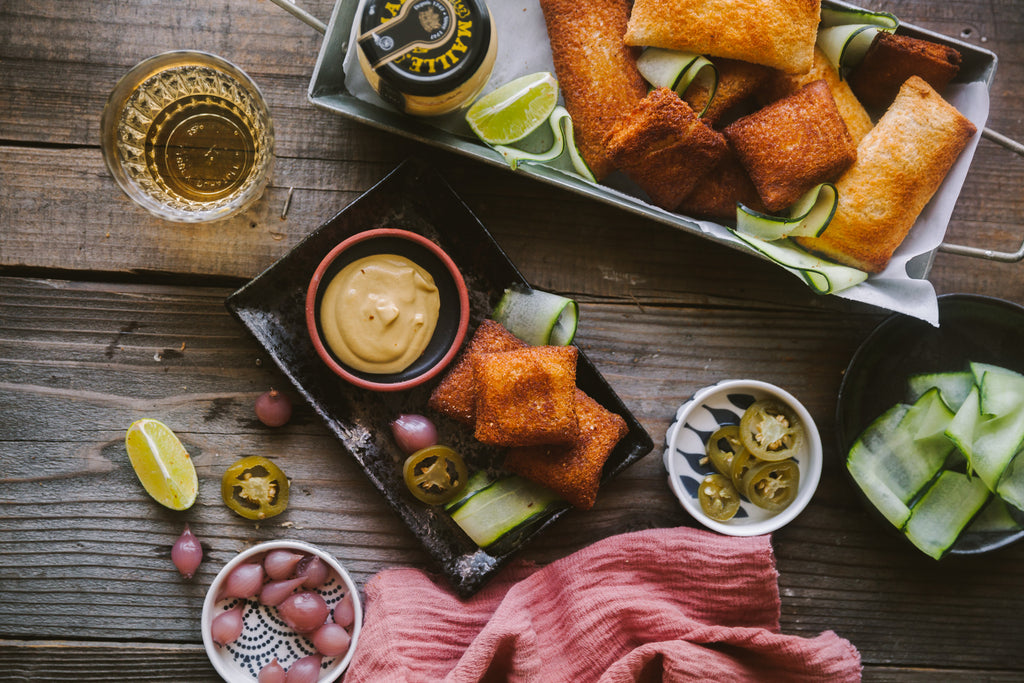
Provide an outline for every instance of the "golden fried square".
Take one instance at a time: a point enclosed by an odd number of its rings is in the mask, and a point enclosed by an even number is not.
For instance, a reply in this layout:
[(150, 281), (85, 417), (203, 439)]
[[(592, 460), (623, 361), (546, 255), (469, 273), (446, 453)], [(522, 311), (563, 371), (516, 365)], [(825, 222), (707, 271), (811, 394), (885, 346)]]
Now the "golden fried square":
[(579, 427), (577, 439), (569, 445), (547, 445), (513, 448), (508, 451), (505, 462), (506, 469), (549, 488), (579, 509), (590, 509), (595, 503), (603, 467), (615, 447), (628, 431), (627, 425), (622, 417), (606, 409), (580, 389), (575, 391), (576, 411)]
[(572, 442), (579, 432), (574, 400), (577, 354), (577, 349), (572, 346), (533, 346), (518, 350), (474, 355), (472, 359), (476, 397), (475, 438), (482, 443), (501, 446), (516, 446)]
[(825, 80), (817, 80), (794, 93), (730, 124), (723, 132), (749, 175), (768, 211), (775, 212), (785, 210), (809, 190), (820, 183), (834, 180), (856, 160), (856, 148)]
[(862, 60), (849, 76), (849, 85), (864, 105), (872, 108), (885, 109), (891, 104), (904, 82), (911, 76), (915, 75), (926, 81), (939, 95), (959, 71), (961, 56), (957, 49), (922, 39), (879, 31)]
[(433, 391), (428, 402), (429, 407), (441, 413), (468, 425), (473, 425), (475, 421), (476, 397), (476, 387), (473, 376), (472, 358), (478, 354), (513, 350), (526, 347), (526, 343), (517, 338), (499, 323), (490, 319), (486, 319), (481, 322), (467, 346), (445, 378)]
[(690, 216), (729, 220), (735, 220), (737, 215), (737, 204), (741, 203), (754, 211), (765, 212), (764, 206), (748, 174), (730, 149), (722, 161), (699, 181), (694, 189), (676, 209), (680, 212)]
[(609, 155), (616, 166), (645, 191), (654, 204), (667, 210), (674, 210), (696, 185), (700, 178), (711, 170), (726, 153), (727, 145), (722, 135), (705, 124), (675, 92), (667, 88), (660, 88), (651, 92), (626, 116), (619, 121), (606, 140)]
[(711, 90), (698, 82), (690, 85), (683, 94), (683, 98), (695, 112), (701, 113), (701, 117), (709, 126), (716, 127), (727, 115), (752, 97), (771, 76), (774, 70), (764, 66), (741, 61), (721, 58), (712, 60), (718, 72), (718, 84), (709, 106), (708, 101)]
[(843, 79), (824, 53), (816, 47), (814, 53), (814, 58), (811, 70), (803, 74), (789, 74), (779, 71), (774, 71), (762, 88), (757, 91), (757, 96), (762, 106), (797, 92), (801, 87), (820, 79), (824, 79), (830, 89), (837, 107), (855, 144), (857, 146), (874, 125), (870, 116), (852, 90), (847, 80)]

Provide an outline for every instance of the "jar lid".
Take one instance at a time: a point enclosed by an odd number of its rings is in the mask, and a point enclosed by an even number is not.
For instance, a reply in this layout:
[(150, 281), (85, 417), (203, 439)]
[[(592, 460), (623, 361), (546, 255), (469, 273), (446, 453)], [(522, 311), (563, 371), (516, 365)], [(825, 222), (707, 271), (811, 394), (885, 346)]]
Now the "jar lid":
[(443, 94), (458, 87), (474, 76), (486, 58), (492, 35), (491, 17), (483, 0), (402, 0), (400, 6), (392, 0), (367, 0), (362, 10), (358, 45), (367, 64), (384, 81), (404, 94), (429, 97)]

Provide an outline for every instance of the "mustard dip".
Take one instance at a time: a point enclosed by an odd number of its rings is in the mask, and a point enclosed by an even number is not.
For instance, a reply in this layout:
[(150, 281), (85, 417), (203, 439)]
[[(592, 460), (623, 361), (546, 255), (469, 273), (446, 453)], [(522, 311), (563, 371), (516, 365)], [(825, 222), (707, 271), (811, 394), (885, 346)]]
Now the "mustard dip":
[(399, 373), (413, 363), (427, 347), (437, 323), (440, 305), (440, 295), (431, 275), (416, 263), (402, 256), (393, 254), (379, 254), (358, 259), (341, 270), (327, 285), (320, 307), (321, 325), (328, 347), (346, 365), (358, 371), (377, 374)]

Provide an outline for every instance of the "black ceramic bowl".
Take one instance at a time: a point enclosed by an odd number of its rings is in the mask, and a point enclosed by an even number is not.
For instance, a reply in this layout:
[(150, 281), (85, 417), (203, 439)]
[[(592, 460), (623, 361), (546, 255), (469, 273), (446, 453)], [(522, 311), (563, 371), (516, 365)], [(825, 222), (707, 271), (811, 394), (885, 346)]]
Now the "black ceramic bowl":
[[(921, 320), (898, 314), (888, 317), (873, 330), (857, 350), (848, 366), (840, 388), (836, 418), (839, 451), (844, 457), (863, 430), (892, 405), (907, 400), (907, 378), (916, 373), (959, 371), (966, 370), (970, 361), (995, 364), (1024, 374), (1024, 307), (1001, 299), (967, 294), (949, 294), (938, 297), (939, 326), (935, 327)], [(955, 554), (977, 553), (995, 549), (1024, 536), (1024, 531), (1017, 526), (996, 524), (982, 529), (972, 526), (967, 529), (949, 552)]]
[[(438, 375), (455, 357), (467, 332), (470, 311), (467, 288), (462, 275), (450, 257), (434, 242), (419, 234), (399, 229), (381, 228), (358, 233), (344, 240), (331, 250), (318, 266), (309, 284), (307, 292), (305, 312), (307, 327), (314, 346), (321, 359), (336, 374), (356, 386), (377, 391), (399, 391), (419, 385)], [(360, 371), (343, 363), (324, 342), (319, 311), (324, 292), (331, 279), (347, 265), (357, 260), (375, 254), (395, 254), (406, 257), (426, 270), (432, 277), (440, 295), (439, 317), (432, 337), (423, 353), (405, 369), (395, 373), (379, 374)]]

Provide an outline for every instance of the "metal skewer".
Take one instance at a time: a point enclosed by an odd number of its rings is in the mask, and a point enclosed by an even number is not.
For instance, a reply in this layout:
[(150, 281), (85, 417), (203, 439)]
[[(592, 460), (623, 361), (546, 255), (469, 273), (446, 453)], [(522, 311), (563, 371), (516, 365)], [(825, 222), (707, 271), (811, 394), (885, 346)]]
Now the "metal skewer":
[(322, 34), (326, 34), (327, 25), (303, 9), (288, 0), (270, 0), (276, 5), (293, 15)]

